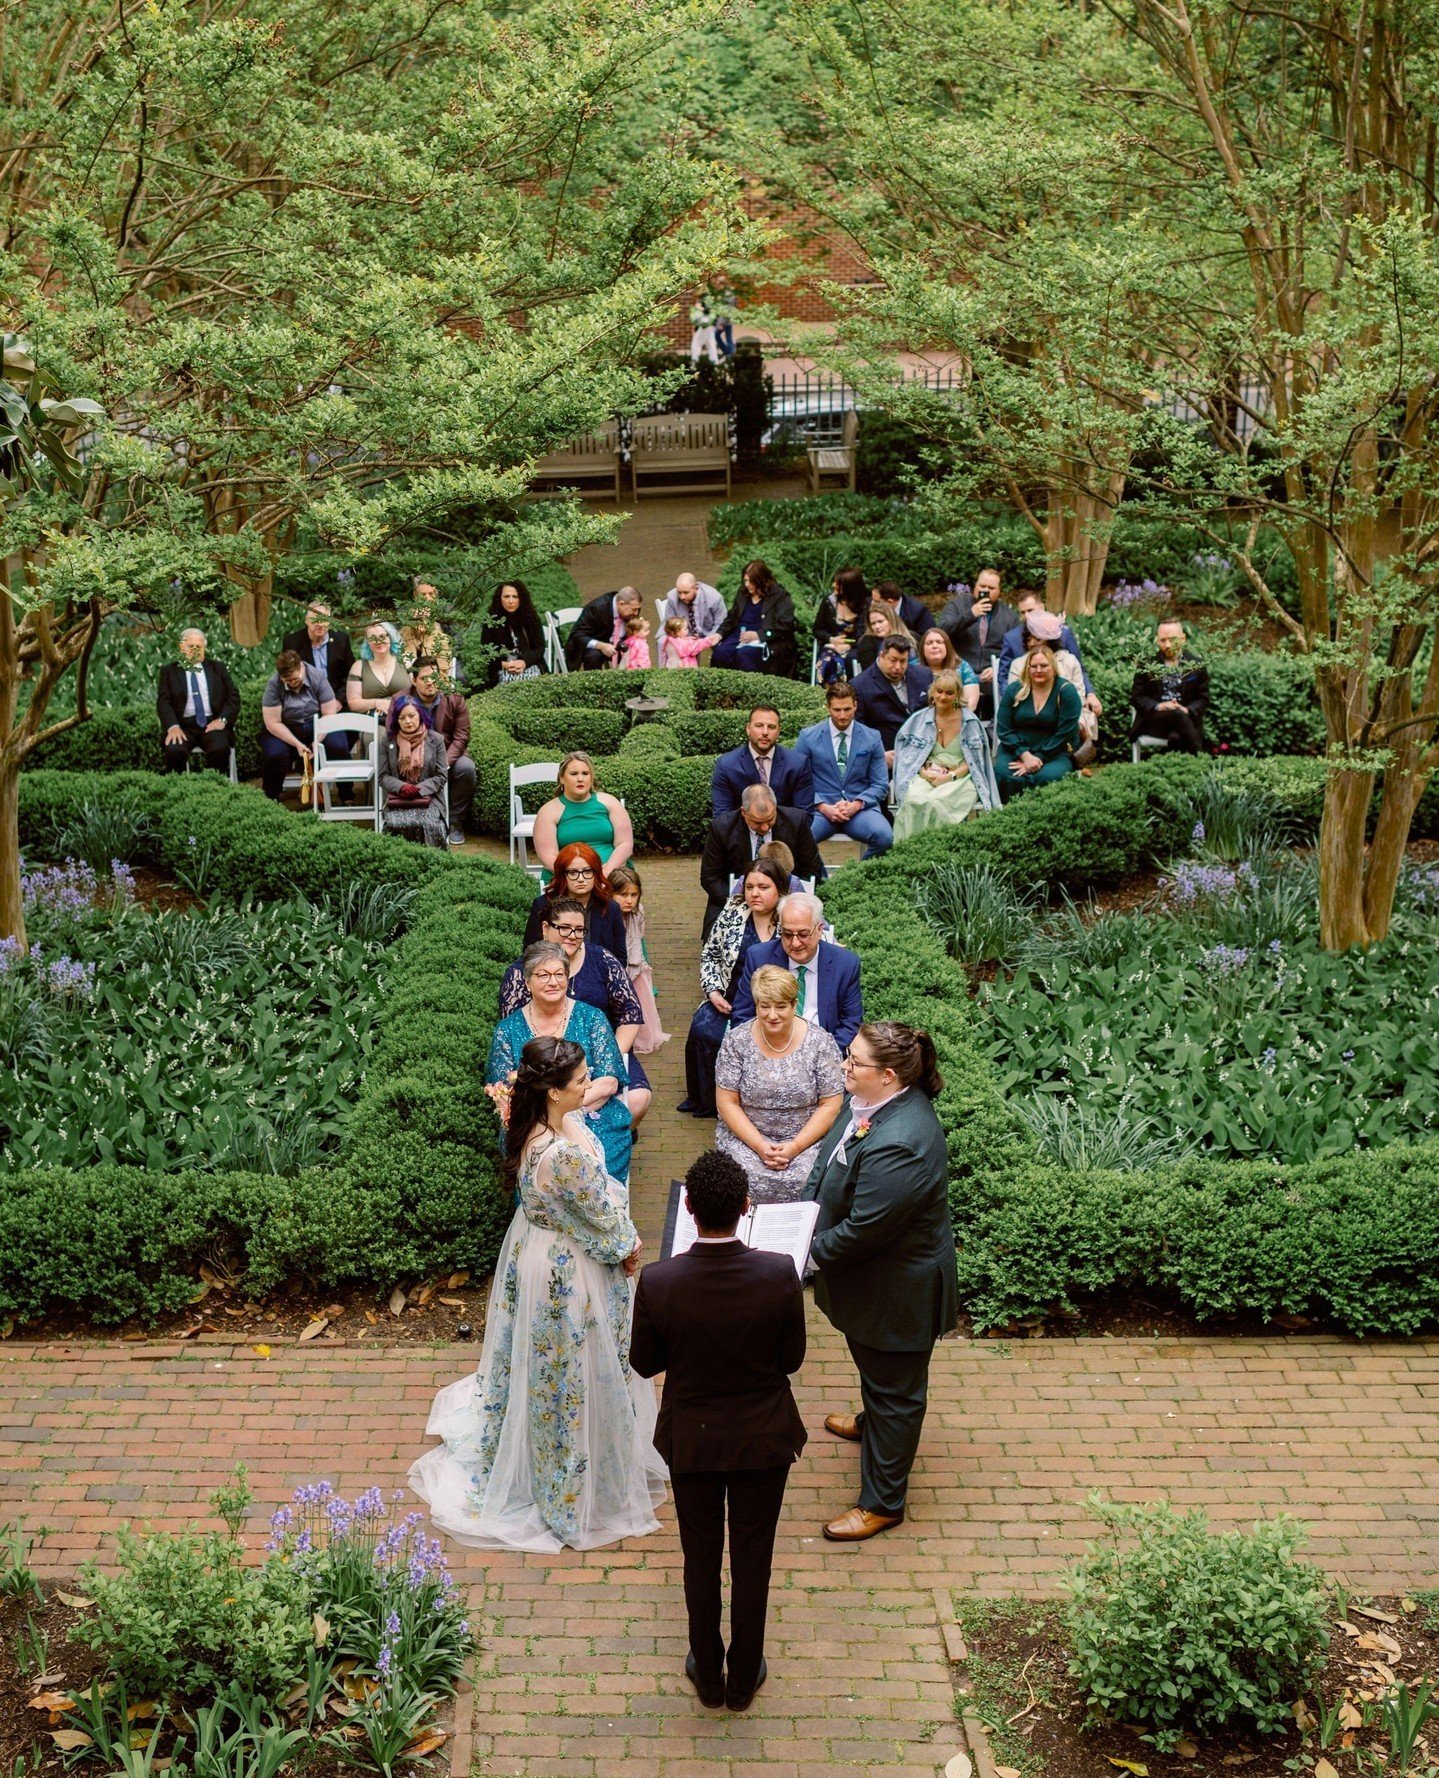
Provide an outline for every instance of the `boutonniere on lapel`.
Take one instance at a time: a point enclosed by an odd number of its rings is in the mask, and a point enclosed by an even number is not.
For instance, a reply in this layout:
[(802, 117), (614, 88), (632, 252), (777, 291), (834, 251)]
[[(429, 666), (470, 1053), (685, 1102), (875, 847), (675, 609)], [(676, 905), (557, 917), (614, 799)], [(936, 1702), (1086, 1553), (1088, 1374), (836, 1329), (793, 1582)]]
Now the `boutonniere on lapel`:
[(852, 1139), (857, 1142), (863, 1139), (868, 1133), (871, 1127), (871, 1120), (867, 1118), (857, 1123), (853, 1132)]

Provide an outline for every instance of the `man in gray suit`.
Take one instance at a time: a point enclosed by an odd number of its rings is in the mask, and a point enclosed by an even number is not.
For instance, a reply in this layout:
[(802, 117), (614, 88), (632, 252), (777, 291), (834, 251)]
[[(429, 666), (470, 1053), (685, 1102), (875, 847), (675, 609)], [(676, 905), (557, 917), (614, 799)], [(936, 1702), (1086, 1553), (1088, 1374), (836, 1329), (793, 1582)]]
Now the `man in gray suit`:
[(859, 1373), (862, 1412), (827, 1414), (825, 1429), (860, 1446), (859, 1503), (823, 1527), (830, 1541), (861, 1541), (901, 1523), (926, 1410), (928, 1370), (934, 1343), (957, 1322), (956, 1256), (947, 1200), (947, 1146), (931, 1100), (943, 1089), (930, 1036), (895, 1022), (862, 1024), (844, 1059), (850, 1098), (824, 1140), (808, 1185), (820, 1207), (810, 1257), (817, 1270), (814, 1300), (845, 1337)]

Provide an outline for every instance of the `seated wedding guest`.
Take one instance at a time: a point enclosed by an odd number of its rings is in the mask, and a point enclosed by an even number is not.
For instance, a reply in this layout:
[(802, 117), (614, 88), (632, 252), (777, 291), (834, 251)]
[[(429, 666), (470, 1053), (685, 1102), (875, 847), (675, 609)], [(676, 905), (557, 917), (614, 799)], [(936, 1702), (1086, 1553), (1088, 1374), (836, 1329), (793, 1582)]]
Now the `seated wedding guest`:
[(473, 802), (476, 784), (476, 767), (468, 752), (471, 722), (467, 700), (458, 692), (441, 692), (439, 663), (432, 657), (420, 656), (414, 664), (412, 696), (428, 714), (434, 731), (445, 743), (449, 789), (449, 820), (448, 843), (455, 847), (464, 844), (466, 821)]
[(951, 670), (937, 671), (929, 691), (929, 706), (910, 717), (897, 733), (894, 751), (895, 840), (902, 840), (928, 828), (962, 823), (978, 808), (994, 810), (1000, 803), (985, 727), (961, 699), (959, 676)]
[(1004, 637), (1018, 621), (1018, 613), (1002, 600), (999, 572), (991, 567), (980, 570), (972, 589), (954, 593), (936, 621), (951, 637), (960, 656), (977, 676), (981, 687), (980, 712), (987, 715), (992, 707), (994, 671), (990, 656), (998, 653)]
[(756, 856), (757, 861), (766, 860), (773, 862), (778, 866), (785, 881), (784, 893), (792, 892), (796, 893), (804, 891), (807, 885), (795, 872), (793, 851), (781, 841), (772, 839), (761, 846)]
[[(633, 1124), (637, 1127), (651, 1103), (651, 1091), (647, 1076), (633, 1045), (643, 1029), (644, 1013), (631, 985), (625, 964), (602, 946), (586, 943), (583, 911), (575, 900), (562, 896), (548, 908), (542, 926), (543, 940), (560, 946), (567, 960), (571, 995), (601, 1011), (609, 1021), (626, 1062), (628, 1101)], [(502, 1017), (524, 1003), (527, 990), (519, 964), (511, 965), (501, 982), (499, 1005)]]
[(883, 743), (878, 732), (856, 721), (857, 703), (853, 687), (840, 680), (825, 690), (828, 719), (800, 731), (795, 751), (809, 760), (815, 800), (810, 832), (817, 843), (836, 836), (862, 842), (866, 859), (889, 849), (894, 837), (884, 811), (889, 795), (889, 778)]
[(625, 961), (627, 972), (644, 1015), (643, 1028), (634, 1045), (635, 1053), (643, 1055), (657, 1051), (670, 1038), (661, 1025), (654, 986), (654, 978), (645, 937), (646, 922), (640, 877), (632, 865), (620, 866), (610, 875), (609, 884), (614, 901), (624, 920), (627, 947)]
[(742, 794), (740, 810), (712, 821), (701, 860), (700, 881), (708, 897), (702, 928), (703, 939), (730, 896), (735, 880), (741, 878), (762, 847), (773, 838), (788, 845), (803, 877), (823, 878), (824, 870), (810, 827), (808, 811), (779, 808), (771, 791), (760, 785), (750, 785)]
[(536, 814), (531, 844), (547, 875), (554, 869), (557, 854), (570, 844), (583, 843), (597, 853), (604, 873), (630, 860), (635, 845), (629, 816), (618, 798), (596, 790), (594, 764), (588, 753), (577, 750), (567, 753), (560, 762), (557, 795), (547, 800)]
[(674, 669), (698, 669), (702, 655), (717, 645), (718, 634), (687, 635), (685, 628), (685, 620), (680, 617), (670, 617), (665, 619), (663, 636), (660, 645), (660, 667)]
[(607, 879), (593, 848), (578, 842), (564, 848), (556, 857), (554, 875), (533, 903), (528, 917), (524, 938), (526, 944), (534, 942), (541, 936), (542, 925), (557, 900), (568, 896), (579, 905), (584, 915), (587, 942), (602, 947), (623, 963), (628, 949), (622, 914), (614, 903)]
[(409, 1484), (428, 1505), (433, 1523), (457, 1541), (476, 1547), (552, 1552), (563, 1548), (588, 1549), (655, 1531), (664, 1489), (664, 1468), (653, 1448), (657, 1412), (653, 1385), (638, 1378), (627, 1361), (631, 1292), (642, 1244), (628, 1213), (627, 1194), (609, 1176), (583, 1109), (593, 1089), (584, 1048), (572, 1042), (541, 1035), (523, 1044), (504, 1105), (508, 1122), (502, 1180), (516, 1207), (500, 1249), (486, 1308), (484, 1344), (477, 1369), (438, 1392), (425, 1430), (445, 1440), (411, 1465)]
[(978, 707), (980, 691), (978, 678), (965, 662), (961, 661), (947, 633), (936, 626), (925, 632), (920, 641), (918, 664), (935, 674), (945, 670), (953, 671), (960, 681), (962, 701), (971, 712)]
[[(644, 1268), (636, 1290), (630, 1349), (630, 1366), (641, 1376), (665, 1375), (664, 1395), (653, 1440), (669, 1469), (683, 1557), (689, 1646), (684, 1669), (705, 1707), (744, 1711), (769, 1675), (763, 1650), (774, 1539), (789, 1471), (807, 1437), (788, 1382), (806, 1355), (804, 1303), (798, 1276), (786, 1256), (748, 1248), (734, 1234), (749, 1201), (744, 1170), (724, 1155), (709, 1151), (693, 1161), (684, 1178), (684, 1200), (701, 1238), (687, 1252)], [(729, 1528), (731, 1585), (730, 1638), (727, 1650), (722, 1633), (722, 1574), (726, 1521)]]
[(927, 606), (917, 597), (903, 592), (898, 583), (892, 580), (883, 580), (872, 589), (872, 600), (884, 603), (892, 612), (902, 627), (914, 638), (919, 638), (935, 621)]
[[(262, 695), (262, 786), (265, 796), (275, 801), (281, 798), (285, 776), (313, 756), (315, 718), (339, 713), (340, 706), (330, 686), (317, 669), (302, 662), (296, 652), (286, 650), (277, 657), (276, 668)], [(352, 737), (344, 733), (327, 736), (325, 744), (327, 757), (347, 757)]]
[(491, 687), (517, 683), (540, 676), (544, 654), (543, 628), (526, 584), (517, 578), (502, 582), (494, 591), (480, 637), (480, 644), (485, 653), (485, 682)]
[(206, 638), (202, 630), (191, 627), (182, 632), (179, 643), (180, 664), (169, 663), (160, 670), (156, 708), (162, 732), (165, 771), (186, 771), (191, 750), (200, 749), (207, 768), (228, 773), (234, 738), (234, 725), (240, 711), (240, 697), (232, 677), (221, 662), (206, 659)]
[(520, 1004), (496, 1023), (486, 1073), (487, 1086), (504, 1088), (518, 1066), (525, 1044), (536, 1034), (565, 1038), (582, 1046), (591, 1076), (582, 1107), (587, 1124), (602, 1143), (606, 1169), (613, 1178), (627, 1184), (633, 1143), (631, 1114), (626, 1099), (627, 1065), (605, 1013), (570, 994), (569, 960), (558, 943), (541, 942), (527, 946), (517, 966), (527, 993)]
[(1068, 628), (1058, 616), (1041, 608), (1031, 610), (1024, 619), (1023, 630), (1025, 648), (1013, 656), (1007, 672), (1001, 660), (1000, 685), (1004, 686), (1019, 679), (1025, 652), (1036, 644), (1043, 644), (1051, 649), (1057, 674), (1078, 692), (1081, 698), (1080, 735), (1084, 741), (1095, 742), (1098, 737), (1098, 714), (1103, 709), (1097, 697), (1086, 697), (1084, 671), (1078, 658), (1063, 645), (1062, 639)]
[(399, 631), (387, 621), (376, 621), (367, 625), (358, 660), (351, 667), (346, 684), (346, 697), (349, 710), (355, 713), (377, 713), (383, 720), (388, 717), (392, 698), (411, 690), (411, 677), (400, 656), (402, 644)]
[(907, 640), (892, 636), (885, 640), (874, 664), (859, 675), (854, 684), (860, 721), (880, 734), (885, 750), (887, 764), (892, 766), (895, 737), (902, 723), (925, 703), (932, 676), (928, 669), (911, 664), (911, 648)]
[(769, 964), (754, 970), (749, 981), (756, 1014), (748, 1023), (732, 1025), (722, 1043), (716, 1065), (717, 1147), (746, 1169), (750, 1197), (756, 1204), (802, 1199), (821, 1141), (838, 1113), (843, 1093), (842, 1058), (834, 1040), (815, 1019), (797, 1016), (797, 978), (785, 968)]
[[(1027, 638), (1048, 639), (1032, 634), (1028, 624), (1029, 617), (1039, 614), (1047, 614), (1043, 598), (1035, 590), (1016, 594), (1014, 604), (1020, 620), (1005, 635), (999, 652), (998, 677), (1001, 689), (1015, 677), (1011, 670), (1015, 660), (1025, 652)], [(1070, 654), (1079, 665), (1086, 706), (1097, 717), (1102, 714), (1102, 706), (1094, 695), (1076, 635), (1069, 625), (1060, 619), (1061, 626), (1053, 646)]]
[(699, 580), (693, 573), (685, 572), (677, 576), (675, 583), (665, 597), (663, 615), (665, 620), (679, 618), (683, 626), (682, 634), (689, 638), (717, 636), (726, 616), (726, 606), (723, 597), (716, 588)]
[[(703, 998), (692, 1019), (685, 1047), (686, 1098), (677, 1109), (705, 1119), (717, 1116), (714, 1094), (714, 1065), (728, 1024), (743, 965), (751, 947), (774, 938), (777, 906), (790, 887), (790, 866), (779, 859), (757, 859), (745, 873), (742, 895), (729, 899), (712, 925), (701, 954), (700, 977)], [(775, 843), (774, 851), (786, 850)]]
[(641, 612), (626, 619), (625, 638), (618, 663), (621, 668), (631, 671), (649, 671), (653, 664), (650, 646), (651, 625)]
[(712, 773), (711, 799), (714, 818), (737, 811), (742, 792), (747, 786), (761, 784), (772, 791), (779, 806), (809, 811), (814, 803), (808, 764), (791, 750), (779, 745), (780, 713), (771, 705), (757, 704), (750, 711), (746, 728), (746, 743), (717, 757)]
[(434, 728), (433, 717), (417, 697), (403, 693), (392, 700), (379, 782), (386, 798), (382, 820), (384, 831), (416, 839), (431, 847), (446, 847), (449, 832), (442, 800), (448, 774), (445, 740)]
[(908, 646), (915, 648), (914, 639), (889, 606), (880, 601), (874, 601), (866, 609), (864, 619), (864, 634), (856, 645), (853, 657), (855, 675), (861, 673), (873, 666), (885, 641), (891, 637), (896, 637), (905, 641)]
[(422, 654), (437, 658), (445, 677), (454, 677), (453, 651), (449, 636), (440, 619), (438, 609), (438, 595), (436, 587), (422, 576), (414, 576), (406, 622), (400, 629), (400, 642), (397, 650), (413, 671), (413, 662)]
[(623, 646), (627, 619), (640, 613), (642, 602), (638, 590), (632, 586), (623, 586), (614, 593), (602, 595), (586, 604), (574, 623), (564, 644), (565, 657), (571, 671), (604, 669), (616, 664)]
[(1137, 671), (1130, 695), (1135, 714), (1130, 739), (1145, 735), (1165, 738), (1170, 750), (1196, 754), (1207, 750), (1203, 721), (1209, 699), (1208, 670), (1200, 660), (1186, 651), (1186, 631), (1178, 620), (1166, 620), (1159, 625), (1156, 638), (1157, 662)]
[(721, 641), (712, 658), (713, 666), (744, 669), (781, 677), (793, 677), (797, 660), (794, 607), (790, 594), (777, 582), (765, 562), (755, 560), (745, 567), (741, 586), (720, 629)]
[(813, 635), (818, 647), (816, 663), (816, 683), (825, 687), (837, 679), (849, 679), (860, 669), (854, 651), (860, 639), (861, 614), (865, 612), (870, 602), (863, 574), (856, 568), (845, 568), (834, 576), (831, 592), (821, 603), (814, 617)]
[(773, 963), (795, 975), (798, 987), (798, 1011), (801, 1016), (818, 1022), (834, 1039), (842, 1052), (863, 1020), (860, 961), (852, 952), (823, 938), (825, 922), (823, 906), (818, 897), (807, 892), (787, 895), (779, 905), (776, 939), (753, 946), (742, 964), (740, 981), (733, 998), (732, 1022), (737, 1025), (754, 1018), (754, 1003), (750, 987), (752, 971)]
[(1020, 679), (1006, 687), (997, 712), (995, 769), (1002, 801), (1006, 802), (1023, 790), (1053, 781), (1073, 770), (1072, 752), (1080, 744), (1079, 723), (1082, 705), (1079, 693), (1057, 673), (1051, 648), (1037, 642), (1023, 659)]
[(317, 668), (338, 696), (343, 696), (355, 658), (351, 639), (347, 631), (333, 626), (331, 620), (331, 607), (328, 601), (316, 597), (306, 608), (304, 626), (284, 636), (282, 645), (285, 650), (296, 652), (302, 661)]

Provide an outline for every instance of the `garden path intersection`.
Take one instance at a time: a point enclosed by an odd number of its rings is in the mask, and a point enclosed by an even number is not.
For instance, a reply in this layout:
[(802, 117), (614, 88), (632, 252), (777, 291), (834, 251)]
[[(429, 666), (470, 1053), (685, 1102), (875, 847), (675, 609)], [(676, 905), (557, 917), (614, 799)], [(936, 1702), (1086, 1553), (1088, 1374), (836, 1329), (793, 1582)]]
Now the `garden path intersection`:
[[(814, 1436), (792, 1478), (778, 1539), (769, 1644), (770, 1682), (744, 1717), (702, 1711), (681, 1672), (685, 1643), (678, 1543), (668, 1506), (659, 1535), (611, 1549), (546, 1557), (451, 1551), (459, 1577), (473, 1587), (485, 1645), (476, 1665), (472, 1734), (457, 1736), (455, 1769), (498, 1778), (814, 1778), (856, 1768), (933, 1776), (961, 1743), (939, 1615), (952, 1594), (1052, 1591), (1057, 1571), (1096, 1530), (1083, 1505), (1087, 1491), (1202, 1505), (1219, 1526), (1286, 1509), (1311, 1525), (1310, 1554), (1353, 1587), (1385, 1592), (1434, 1583), (1439, 1566), (1439, 1340), (1360, 1342), (1331, 1338), (945, 1342), (935, 1352), (929, 1417), (905, 1527), (869, 1544), (837, 1548), (820, 1540), (820, 1524), (854, 1499), (854, 1449), (818, 1433), (824, 1412), (852, 1405), (854, 1374), (841, 1342), (810, 1307), (811, 1352), (795, 1393)], [(402, 1486), (436, 1388), (453, 1379), (474, 1348), (372, 1348), (368, 1342), (253, 1347), (170, 1343), (30, 1347), (13, 1340), (0, 1345), (0, 1515), (44, 1535), (34, 1565), (57, 1575), (110, 1550), (113, 1529), (126, 1519), (179, 1528), (240, 1459), (250, 1465), (257, 1524), (300, 1483), (326, 1475), (345, 1493)], [(674, 1115), (701, 903), (693, 859), (642, 861), (652, 955), (671, 1043), (649, 1062), (657, 1099), (635, 1159), (635, 1217), (653, 1255), (667, 1187), (704, 1140), (704, 1127)]]

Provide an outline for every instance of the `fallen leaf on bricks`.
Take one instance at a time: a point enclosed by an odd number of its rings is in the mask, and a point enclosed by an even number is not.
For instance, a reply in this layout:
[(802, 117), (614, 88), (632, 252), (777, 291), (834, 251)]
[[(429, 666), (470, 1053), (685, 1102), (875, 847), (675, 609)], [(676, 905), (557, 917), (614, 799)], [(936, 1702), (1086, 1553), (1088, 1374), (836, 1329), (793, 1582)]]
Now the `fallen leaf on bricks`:
[(251, 1348), (257, 1355), (264, 1359), (268, 1359), (271, 1355), (271, 1348), (269, 1344), (256, 1344)]

